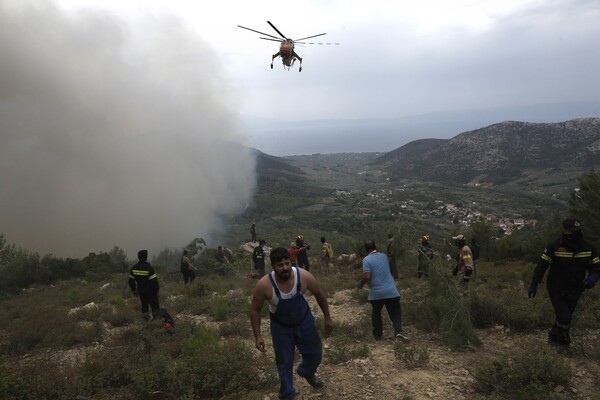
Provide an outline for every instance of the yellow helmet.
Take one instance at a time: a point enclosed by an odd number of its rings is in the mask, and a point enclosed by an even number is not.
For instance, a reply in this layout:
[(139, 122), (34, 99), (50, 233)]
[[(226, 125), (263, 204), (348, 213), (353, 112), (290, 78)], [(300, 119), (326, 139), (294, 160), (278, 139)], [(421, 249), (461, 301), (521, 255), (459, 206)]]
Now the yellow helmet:
[(428, 243), (429, 239), (429, 235), (423, 235), (421, 239), (423, 241), (427, 241)]

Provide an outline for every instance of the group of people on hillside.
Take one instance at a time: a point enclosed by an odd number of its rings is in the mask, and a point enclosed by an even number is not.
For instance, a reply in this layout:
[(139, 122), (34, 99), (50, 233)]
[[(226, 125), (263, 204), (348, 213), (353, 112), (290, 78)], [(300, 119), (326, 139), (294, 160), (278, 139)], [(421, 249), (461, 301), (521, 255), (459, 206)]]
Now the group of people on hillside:
[[(255, 287), (251, 303), (250, 320), (257, 349), (263, 353), (267, 350), (261, 331), (261, 308), (266, 301), (269, 305), (270, 327), (276, 365), (280, 380), (279, 399), (293, 399), (296, 395), (293, 376), (294, 355), (296, 347), (301, 355), (301, 361), (295, 372), (315, 388), (323, 387), (323, 383), (316, 373), (323, 356), (322, 340), (313, 315), (305, 297), (307, 290), (313, 294), (323, 314), (326, 334), (332, 334), (333, 323), (325, 293), (309, 270), (311, 265), (299, 255), (311, 247), (300, 234), (289, 248), (277, 247), (268, 254), (273, 271), (265, 275), (265, 240), (260, 240), (253, 253), (254, 263), (261, 276)], [(568, 218), (563, 221), (563, 232), (561, 237), (546, 246), (536, 267), (528, 291), (529, 298), (534, 298), (546, 271), (549, 270), (547, 282), (549, 297), (555, 312), (555, 321), (548, 334), (549, 343), (560, 348), (568, 348), (571, 342), (570, 329), (573, 313), (584, 290), (594, 288), (600, 276), (600, 259), (595, 247), (583, 239), (581, 223), (577, 219)], [(382, 311), (385, 307), (394, 329), (394, 337), (403, 341), (410, 340), (402, 328), (402, 316), (399, 291), (396, 284), (398, 278), (396, 261), (393, 251), (394, 243), (393, 235), (388, 238), (388, 255), (378, 252), (374, 240), (367, 240), (363, 243), (366, 254), (362, 261), (362, 274), (357, 286), (361, 288), (368, 283), (369, 287), (368, 301), (371, 305), (372, 334), (375, 340), (381, 340), (383, 336)], [(130, 269), (129, 286), (140, 299), (143, 313), (147, 317), (149, 305), (153, 314), (159, 313), (158, 294), (158, 284), (155, 272), (147, 261), (147, 251), (143, 250), (138, 253), (139, 262)], [(479, 257), (479, 247), (474, 239), (468, 247), (465, 235), (459, 234), (453, 237), (457, 249), (456, 264), (451, 273), (459, 278), (459, 287), (467, 289), (471, 278), (477, 274), (477, 261)], [(428, 235), (422, 235), (418, 251), (417, 277), (428, 277), (434, 256)], [(181, 262), (183, 271), (185, 263), (188, 279), (184, 274), (184, 280), (193, 281), (193, 267), (184, 250)], [(322, 260), (333, 261), (333, 250), (322, 236)]]

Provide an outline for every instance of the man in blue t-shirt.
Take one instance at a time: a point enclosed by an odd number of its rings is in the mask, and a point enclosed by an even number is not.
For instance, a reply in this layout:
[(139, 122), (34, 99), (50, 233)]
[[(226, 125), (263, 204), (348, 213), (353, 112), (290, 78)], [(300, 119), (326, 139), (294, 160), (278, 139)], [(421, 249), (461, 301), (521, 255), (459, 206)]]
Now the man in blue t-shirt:
[(383, 253), (378, 253), (374, 240), (367, 240), (364, 244), (367, 255), (363, 260), (363, 272), (361, 280), (358, 283), (358, 287), (362, 288), (365, 282), (369, 282), (370, 288), (368, 299), (372, 306), (372, 315), (373, 335), (376, 340), (381, 340), (383, 333), (382, 310), (384, 305), (393, 324), (395, 332), (395, 337), (405, 341), (410, 340), (402, 331), (400, 295), (391, 273), (387, 256)]

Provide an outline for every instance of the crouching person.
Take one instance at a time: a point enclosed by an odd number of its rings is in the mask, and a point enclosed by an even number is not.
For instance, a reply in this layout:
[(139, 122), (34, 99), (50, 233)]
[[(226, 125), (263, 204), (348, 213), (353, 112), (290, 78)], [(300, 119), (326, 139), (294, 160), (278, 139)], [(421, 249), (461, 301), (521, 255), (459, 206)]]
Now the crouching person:
[(261, 321), (260, 312), (265, 301), (269, 302), (271, 333), (275, 355), (275, 360), (280, 381), (279, 399), (293, 399), (297, 393), (293, 383), (293, 364), (296, 347), (301, 354), (302, 359), (296, 371), (298, 375), (306, 379), (311, 386), (319, 388), (324, 385), (316, 374), (318, 368), (322, 360), (323, 350), (321, 338), (318, 331), (316, 322), (304, 295), (307, 290), (313, 294), (324, 315), (326, 332), (330, 334), (333, 330), (333, 323), (330, 315), (326, 297), (315, 278), (308, 270), (292, 267), (287, 249), (283, 248), (275, 248), (269, 255), (273, 271), (260, 279), (255, 288), (251, 306), (250, 319), (255, 339), (255, 347), (262, 352), (266, 352), (265, 343), (260, 330)]

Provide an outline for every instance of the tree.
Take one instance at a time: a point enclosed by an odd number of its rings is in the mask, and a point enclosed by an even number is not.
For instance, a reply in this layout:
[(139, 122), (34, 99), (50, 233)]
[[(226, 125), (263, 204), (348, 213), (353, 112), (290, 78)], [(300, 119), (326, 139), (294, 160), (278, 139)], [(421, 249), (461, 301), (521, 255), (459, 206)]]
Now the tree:
[(597, 247), (600, 246), (600, 176), (592, 169), (586, 174), (577, 178), (578, 186), (571, 194), (569, 199), (569, 203), (571, 215), (580, 220), (583, 224), (585, 237)]
[(480, 248), (481, 254), (483, 258), (489, 259), (489, 257), (493, 255), (494, 251), (495, 242), (497, 238), (496, 235), (497, 229), (492, 223), (482, 219), (472, 222), (467, 233), (467, 239), (471, 241), (476, 238), (477, 243)]

